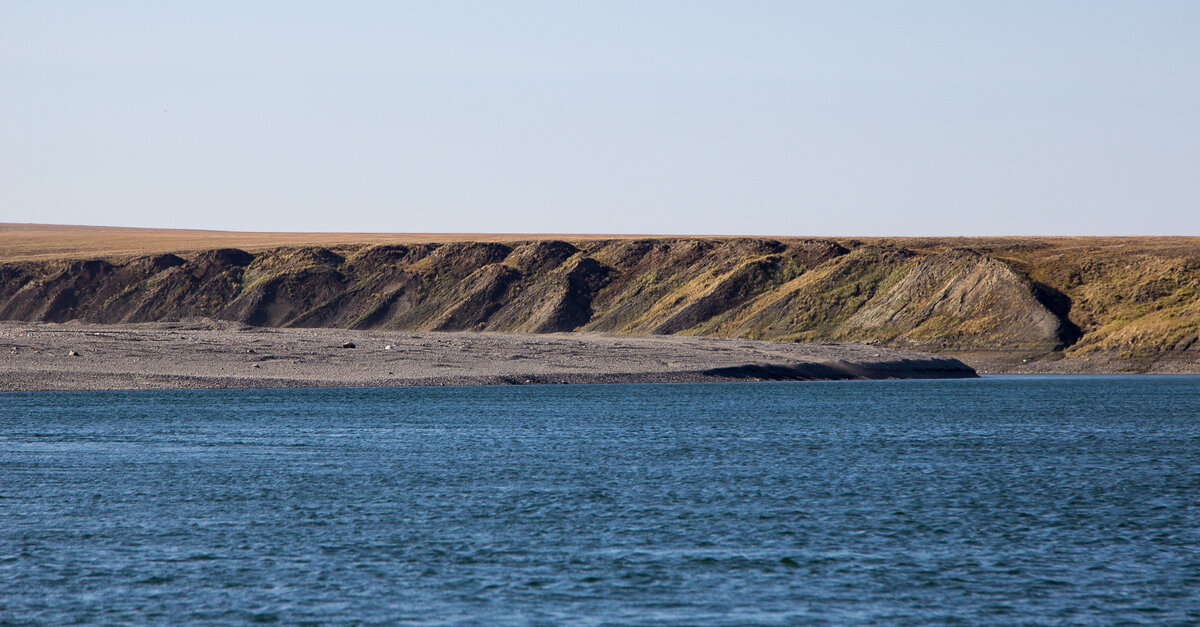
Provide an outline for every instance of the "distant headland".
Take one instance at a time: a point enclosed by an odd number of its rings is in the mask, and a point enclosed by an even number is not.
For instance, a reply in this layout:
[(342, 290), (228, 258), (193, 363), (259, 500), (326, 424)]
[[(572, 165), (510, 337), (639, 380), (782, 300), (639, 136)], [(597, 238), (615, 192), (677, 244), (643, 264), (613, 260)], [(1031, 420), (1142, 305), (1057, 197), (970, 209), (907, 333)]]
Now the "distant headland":
[(41, 323), (165, 323), (202, 318), (260, 327), (419, 332), (575, 333), (704, 336), (796, 343), (833, 342), (928, 352), (959, 359), (982, 372), (1200, 372), (1200, 237), (783, 238), (694, 236), (262, 233), (0, 224), (0, 320)]

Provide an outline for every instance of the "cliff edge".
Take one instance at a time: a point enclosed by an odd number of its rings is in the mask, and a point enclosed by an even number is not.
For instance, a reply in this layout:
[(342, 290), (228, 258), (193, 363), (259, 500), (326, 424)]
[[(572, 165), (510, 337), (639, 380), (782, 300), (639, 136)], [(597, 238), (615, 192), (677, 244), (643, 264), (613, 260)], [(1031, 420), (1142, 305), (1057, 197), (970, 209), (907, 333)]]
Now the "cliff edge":
[(567, 331), (731, 337), (783, 341), (849, 341), (954, 355), (983, 371), (1102, 372), (1125, 371), (1200, 372), (1200, 239), (1188, 238), (875, 239), (655, 238), (568, 241), (545, 239), (517, 242), (477, 241), (377, 245), (297, 246), (251, 251), (228, 247), (189, 253), (82, 259), (16, 261), (0, 264), (0, 319), (35, 322), (159, 322), (205, 317), (260, 326), (432, 331), (554, 332)]

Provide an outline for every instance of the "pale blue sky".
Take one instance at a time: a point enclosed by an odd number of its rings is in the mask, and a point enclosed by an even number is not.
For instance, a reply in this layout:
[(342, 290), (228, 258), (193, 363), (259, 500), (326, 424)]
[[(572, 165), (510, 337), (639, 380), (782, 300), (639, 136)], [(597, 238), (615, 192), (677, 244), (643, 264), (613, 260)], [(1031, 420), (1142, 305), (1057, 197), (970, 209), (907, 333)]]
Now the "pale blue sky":
[(0, 13), (0, 221), (256, 230), (753, 234), (778, 235), (1200, 234), (1200, 1), (649, 2), (65, 2), (4, 0)]

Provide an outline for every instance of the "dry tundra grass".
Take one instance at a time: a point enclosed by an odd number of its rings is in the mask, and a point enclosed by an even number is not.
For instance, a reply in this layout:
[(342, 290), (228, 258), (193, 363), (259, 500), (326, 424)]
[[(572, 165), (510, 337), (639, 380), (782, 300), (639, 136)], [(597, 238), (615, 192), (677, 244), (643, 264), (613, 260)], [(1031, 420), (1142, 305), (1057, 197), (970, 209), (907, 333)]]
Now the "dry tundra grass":
[(394, 244), (443, 243), (469, 241), (502, 242), (554, 239), (577, 241), (605, 239), (627, 239), (663, 236), (641, 235), (519, 234), (454, 233), (330, 233), (252, 232), (61, 225), (0, 223), (0, 261), (16, 261), (100, 257), (120, 257), (168, 253), (186, 253), (217, 248), (238, 248), (252, 252), (287, 246), (333, 246), (357, 244)]
[[(11, 261), (120, 257), (167, 253), (186, 253), (223, 247), (238, 248), (252, 252), (291, 246), (337, 246), (360, 244), (405, 244), (465, 242), (510, 242), (554, 239), (575, 242), (615, 239), (698, 237), (689, 235), (612, 234), (434, 233), (341, 233), (251, 232), (10, 223), (0, 223), (0, 262)], [(951, 247), (968, 247), (1020, 261), (1028, 257), (1084, 252), (1113, 256), (1136, 252), (1194, 254), (1200, 247), (1200, 237), (1169, 236), (1124, 237), (829, 237), (847, 244), (854, 241), (895, 245), (921, 252), (931, 252)], [(727, 239), (737, 236), (701, 236), (712, 239)], [(801, 238), (793, 236), (773, 237), (785, 241)]]

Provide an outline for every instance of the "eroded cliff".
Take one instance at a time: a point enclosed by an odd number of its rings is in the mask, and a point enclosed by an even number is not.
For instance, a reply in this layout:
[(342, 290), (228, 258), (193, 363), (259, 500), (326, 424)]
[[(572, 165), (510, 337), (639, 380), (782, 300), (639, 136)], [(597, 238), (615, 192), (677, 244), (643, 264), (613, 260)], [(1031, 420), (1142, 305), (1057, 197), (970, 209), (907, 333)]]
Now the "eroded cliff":
[(1200, 245), (1184, 238), (1142, 247), (1132, 240), (805, 240), (677, 238), (633, 240), (494, 242), (366, 246), (280, 248), (254, 252), (232, 249), (128, 258), (0, 263), (0, 319), (38, 321), (142, 322), (208, 317), (262, 326), (522, 332), (593, 331), (639, 334), (689, 334), (795, 341), (857, 341), (943, 352), (994, 352), (1036, 359), (1119, 358), (1136, 370), (1157, 362), (1200, 363)]

